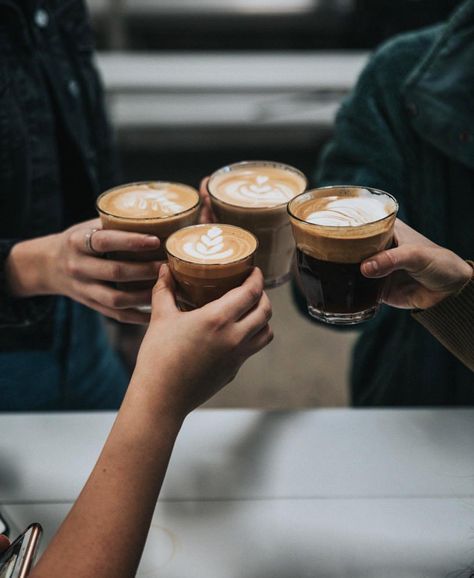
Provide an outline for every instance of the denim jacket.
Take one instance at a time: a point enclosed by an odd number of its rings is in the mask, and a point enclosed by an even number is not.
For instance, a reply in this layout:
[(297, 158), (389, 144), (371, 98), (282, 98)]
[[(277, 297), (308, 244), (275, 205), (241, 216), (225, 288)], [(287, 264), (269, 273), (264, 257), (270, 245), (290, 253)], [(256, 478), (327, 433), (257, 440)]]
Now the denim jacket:
[(51, 346), (55, 299), (50, 297), (15, 299), (8, 295), (4, 270), (5, 261), (13, 245), (18, 241), (58, 232), (68, 223), (65, 217), (66, 207), (84, 206), (89, 209), (73, 216), (77, 221), (94, 216), (94, 200), (98, 193), (115, 183), (115, 158), (104, 108), (103, 92), (93, 60), (93, 41), (88, 15), (83, 0), (0, 0), (0, 350), (46, 349)]
[[(400, 217), (431, 240), (454, 251), (465, 259), (472, 259), (474, 251), (474, 0), (463, 4), (447, 24), (403, 35), (391, 40), (377, 51), (362, 74), (355, 89), (338, 114), (334, 138), (323, 154), (317, 178), (319, 186), (344, 183), (375, 187), (393, 193), (400, 203)], [(405, 311), (386, 308), (364, 328), (354, 351), (352, 375), (352, 397), (354, 405), (474, 405), (474, 375)]]

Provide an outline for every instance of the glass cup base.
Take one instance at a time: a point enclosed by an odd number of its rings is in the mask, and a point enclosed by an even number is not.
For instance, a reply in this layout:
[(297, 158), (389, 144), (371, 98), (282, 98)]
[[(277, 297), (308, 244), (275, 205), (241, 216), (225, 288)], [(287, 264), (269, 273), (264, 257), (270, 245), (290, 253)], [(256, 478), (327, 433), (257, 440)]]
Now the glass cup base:
[(290, 280), (292, 276), (292, 272), (291, 271), (276, 279), (265, 281), (265, 289), (270, 289), (278, 287), (284, 284)]
[(351, 313), (330, 313), (321, 311), (310, 305), (308, 305), (308, 314), (312, 317), (327, 324), (336, 325), (356, 325), (372, 319), (376, 314), (379, 308), (378, 306), (359, 312)]

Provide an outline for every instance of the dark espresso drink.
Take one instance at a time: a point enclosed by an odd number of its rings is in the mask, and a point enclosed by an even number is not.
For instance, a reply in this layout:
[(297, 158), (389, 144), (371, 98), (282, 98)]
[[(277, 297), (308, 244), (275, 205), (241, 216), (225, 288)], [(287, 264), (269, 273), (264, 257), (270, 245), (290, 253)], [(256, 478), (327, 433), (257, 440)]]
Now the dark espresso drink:
[(166, 246), (170, 269), (177, 286), (177, 300), (182, 310), (190, 310), (204, 305), (222, 296), (230, 290), (242, 284), (253, 268), (254, 258), (258, 243), (254, 235), (247, 231), (238, 227), (222, 224), (206, 224), (193, 226), (182, 229), (171, 235), (167, 241)]
[(328, 323), (339, 324), (355, 324), (373, 317), (378, 308), (384, 284), (383, 279), (368, 279), (360, 273), (360, 263), (368, 257), (391, 246), (393, 241), (393, 229), (398, 205), (393, 197), (381, 191), (357, 187), (328, 187), (307, 192), (294, 199), (288, 208), (297, 246), (297, 257), (299, 280), (306, 297), (310, 315)]
[(297, 248), (297, 263), (301, 281), (308, 303), (312, 310), (331, 312), (337, 314), (352, 314), (362, 311), (370, 310), (379, 301), (384, 282), (379, 279), (369, 279), (360, 274), (360, 263), (337, 263), (315, 259)]
[(307, 183), (305, 176), (298, 170), (290, 166), (269, 161), (246, 161), (224, 167), (213, 174), (209, 180), (208, 187), (213, 209), (219, 221), (235, 225), (250, 231), (258, 238), (259, 246), (256, 256), (256, 265), (262, 270), (266, 287), (275, 287), (281, 285), (290, 278), (292, 264), (294, 257), (295, 247), (287, 212), (287, 203), (306, 189)]

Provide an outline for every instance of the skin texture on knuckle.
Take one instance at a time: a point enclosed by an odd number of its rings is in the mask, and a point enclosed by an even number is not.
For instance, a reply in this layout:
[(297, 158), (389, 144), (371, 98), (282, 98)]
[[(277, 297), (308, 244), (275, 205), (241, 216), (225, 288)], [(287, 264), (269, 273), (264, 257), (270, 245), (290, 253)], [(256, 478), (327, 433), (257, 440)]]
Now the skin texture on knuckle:
[(246, 288), (246, 300), (250, 303), (254, 303), (259, 301), (262, 295), (263, 287), (259, 287), (258, 285), (252, 284), (253, 285), (248, 285)]
[(106, 305), (113, 309), (121, 309), (126, 306), (125, 299), (124, 295), (117, 291), (107, 291), (107, 301)]
[(110, 264), (111, 279), (115, 281), (119, 281), (123, 280), (124, 275), (123, 272), (123, 268), (121, 264), (117, 262), (115, 262)]
[(81, 242), (80, 239), (81, 237), (83, 240), (83, 236), (78, 230), (74, 229), (72, 230), (66, 231), (65, 236), (66, 234), (66, 244), (69, 249), (76, 251), (79, 246)]
[(77, 262), (77, 258), (76, 258), (71, 257), (66, 260), (66, 267), (65, 265), (66, 272), (69, 276), (75, 278), (79, 276), (80, 272), (80, 268)]

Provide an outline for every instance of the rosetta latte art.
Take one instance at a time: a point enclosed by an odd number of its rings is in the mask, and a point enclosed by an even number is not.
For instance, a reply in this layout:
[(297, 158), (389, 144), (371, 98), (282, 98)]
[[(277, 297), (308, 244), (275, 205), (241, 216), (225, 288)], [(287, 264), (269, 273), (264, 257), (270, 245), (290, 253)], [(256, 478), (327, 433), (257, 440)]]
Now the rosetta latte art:
[(202, 260), (221, 260), (226, 259), (232, 256), (234, 252), (232, 248), (225, 250), (223, 232), (221, 228), (217, 227), (211, 227), (205, 234), (201, 236), (199, 241), (195, 242), (188, 242), (184, 244), (183, 251), (189, 256)]
[(267, 176), (262, 175), (253, 177), (247, 177), (240, 179), (236, 178), (228, 183), (225, 188), (225, 192), (229, 198), (233, 198), (237, 201), (242, 200), (260, 202), (264, 201), (270, 204), (278, 204), (286, 202), (294, 196), (294, 192), (292, 188), (284, 183), (276, 181)]
[(147, 191), (135, 191), (124, 194), (120, 197), (120, 204), (124, 209), (141, 210), (153, 212), (160, 212), (170, 214), (174, 214), (182, 211), (184, 207), (172, 199), (177, 197), (176, 193), (165, 190)]

